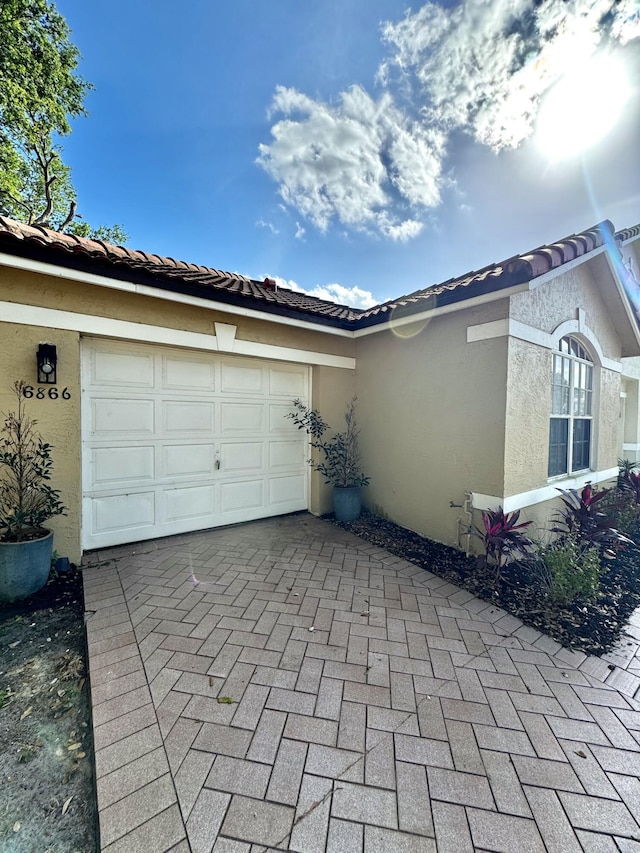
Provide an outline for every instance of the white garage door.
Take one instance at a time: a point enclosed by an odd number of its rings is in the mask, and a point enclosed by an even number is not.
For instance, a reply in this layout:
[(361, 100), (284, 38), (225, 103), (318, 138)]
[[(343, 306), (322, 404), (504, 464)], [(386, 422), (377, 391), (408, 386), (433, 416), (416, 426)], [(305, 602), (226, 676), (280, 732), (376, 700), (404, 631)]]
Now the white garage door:
[(87, 340), (83, 341), (83, 547), (87, 549), (141, 540), (307, 509), (308, 476), (306, 436), (286, 416), (293, 398), (309, 399), (309, 372), (307, 367), (143, 345)]

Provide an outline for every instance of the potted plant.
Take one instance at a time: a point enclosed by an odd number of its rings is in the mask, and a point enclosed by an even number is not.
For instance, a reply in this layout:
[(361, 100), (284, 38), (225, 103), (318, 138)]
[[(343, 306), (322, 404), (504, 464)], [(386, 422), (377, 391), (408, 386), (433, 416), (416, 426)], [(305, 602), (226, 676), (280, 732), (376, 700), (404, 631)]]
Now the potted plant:
[(37, 422), (26, 415), (24, 394), (25, 382), (17, 381), (13, 386), (18, 401), (16, 411), (6, 414), (0, 434), (0, 601), (12, 601), (30, 595), (46, 584), (51, 566), (53, 533), (44, 527), (49, 519), (65, 512), (59, 493), (49, 485), (53, 463), (51, 456), (52, 446), (44, 441), (35, 428)]
[(360, 456), (358, 442), (359, 431), (356, 418), (356, 396), (347, 405), (345, 413), (345, 431), (337, 432), (329, 438), (324, 438), (325, 434), (330, 428), (317, 410), (310, 409), (298, 399), (293, 401), (294, 410), (287, 415), (300, 429), (304, 429), (311, 438), (310, 446), (321, 454), (318, 460), (309, 460), (312, 468), (323, 476), (327, 484), (333, 485), (333, 504), (336, 520), (345, 522), (354, 521), (360, 514), (361, 509), (360, 488), (369, 484), (370, 478), (363, 473), (360, 466)]

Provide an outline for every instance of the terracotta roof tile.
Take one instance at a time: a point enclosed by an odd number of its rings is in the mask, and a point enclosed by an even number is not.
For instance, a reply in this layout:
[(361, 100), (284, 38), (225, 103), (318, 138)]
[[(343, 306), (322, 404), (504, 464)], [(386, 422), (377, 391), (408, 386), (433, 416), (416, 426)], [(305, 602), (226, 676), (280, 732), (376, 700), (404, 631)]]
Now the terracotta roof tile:
[(306, 319), (310, 321), (353, 329), (385, 322), (391, 315), (409, 315), (490, 292), (525, 283), (588, 253), (614, 238), (624, 241), (640, 235), (640, 225), (616, 233), (608, 220), (592, 228), (529, 252), (414, 292), (363, 311), (277, 286), (274, 280), (256, 281), (244, 276), (120, 246), (52, 231), (41, 226), (31, 226), (0, 216), (0, 250), (122, 279), (132, 279), (150, 286), (187, 292), (218, 301), (245, 305), (254, 309)]
[(618, 241), (625, 242), (636, 237), (640, 236), (640, 224), (636, 225), (636, 226), (621, 230), (615, 233), (615, 237)]

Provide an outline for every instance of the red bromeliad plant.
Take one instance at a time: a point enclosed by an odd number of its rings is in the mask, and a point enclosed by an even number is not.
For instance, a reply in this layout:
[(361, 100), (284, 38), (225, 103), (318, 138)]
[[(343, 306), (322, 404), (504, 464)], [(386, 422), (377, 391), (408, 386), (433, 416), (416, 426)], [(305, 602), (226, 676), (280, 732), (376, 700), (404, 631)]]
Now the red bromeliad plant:
[(499, 578), (501, 570), (504, 565), (518, 555), (525, 555), (534, 543), (521, 531), (530, 525), (532, 521), (517, 523), (520, 515), (520, 511), (505, 513), (502, 506), (495, 510), (482, 511), (483, 529), (473, 528), (469, 531), (480, 538), (484, 543), (486, 563), (493, 561), (496, 569), (496, 582)]
[[(613, 520), (597, 506), (609, 492), (609, 489), (594, 490), (589, 482), (582, 490), (574, 489), (559, 489), (564, 507), (560, 512), (560, 527), (552, 527), (552, 532), (570, 536), (600, 547), (604, 556), (613, 557), (620, 546), (633, 542), (613, 527)], [(637, 480), (637, 475), (630, 472), (634, 476)]]
[(628, 490), (631, 491), (635, 498), (636, 504), (640, 504), (640, 474), (630, 470), (627, 480), (628, 486)]

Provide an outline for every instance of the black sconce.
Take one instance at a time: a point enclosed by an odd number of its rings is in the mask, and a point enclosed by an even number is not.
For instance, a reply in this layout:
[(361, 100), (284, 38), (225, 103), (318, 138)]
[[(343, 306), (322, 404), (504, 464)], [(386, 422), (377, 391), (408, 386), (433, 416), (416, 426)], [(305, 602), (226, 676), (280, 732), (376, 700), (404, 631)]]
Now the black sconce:
[(56, 384), (57, 379), (56, 374), (57, 358), (56, 345), (45, 343), (40, 343), (37, 352), (37, 380), (39, 384)]

